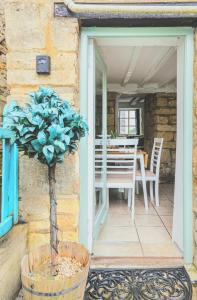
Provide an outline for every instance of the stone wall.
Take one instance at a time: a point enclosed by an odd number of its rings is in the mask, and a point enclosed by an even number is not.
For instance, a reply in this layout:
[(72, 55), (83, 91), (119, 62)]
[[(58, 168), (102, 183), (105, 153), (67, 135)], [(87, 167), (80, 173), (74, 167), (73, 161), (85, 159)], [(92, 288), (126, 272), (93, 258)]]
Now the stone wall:
[[(71, 100), (74, 105), (78, 108), (78, 91), (79, 63), (78, 58), (79, 28), (77, 20), (73, 19), (59, 18), (53, 18), (53, 0), (10, 0), (6, 2), (6, 40), (8, 49), (7, 64), (8, 69), (7, 80), (11, 95), (6, 98), (10, 101), (13, 97), (21, 103), (26, 102), (28, 91), (36, 90), (39, 85), (49, 85), (55, 88), (60, 95)], [(29, 247), (34, 247), (34, 245), (48, 241), (49, 237), (48, 214), (49, 214), (48, 199), (47, 169), (35, 161), (20, 157), (20, 209), (21, 219), (28, 222), (28, 237)], [(69, 157), (62, 166), (58, 166), (57, 177), (59, 205), (59, 223), (62, 222), (62, 236), (67, 234), (66, 238), (76, 240), (78, 236), (79, 188), (79, 159), (77, 154), (70, 159)], [(194, 116), (193, 157), (193, 191), (194, 223), (196, 225), (197, 213), (197, 82), (195, 79), (193, 115)], [(51, 76), (36, 75), (35, 66), (36, 55), (46, 54), (51, 56), (52, 68)], [(0, 94), (4, 97), (9, 93), (5, 88), (5, 69), (6, 65), (5, 54), (1, 54), (0, 59), (1, 70), (0, 75), (4, 82), (3, 90), (0, 82)], [(174, 137), (175, 129), (164, 134), (165, 141), (171, 144), (175, 142)], [(194, 261), (197, 266), (197, 226), (194, 225), (194, 238), (195, 242)], [(165, 123), (156, 125), (158, 135), (165, 132), (160, 126), (167, 125)], [(197, 50), (195, 51), (195, 62), (194, 66), (195, 78), (197, 78)], [(0, 38), (4, 30), (4, 26), (0, 25)], [(166, 118), (169, 114), (159, 115), (160, 122), (162, 117)], [(2, 41), (0, 47), (2, 53), (2, 44), (5, 50), (5, 41)], [(2, 23), (2, 10), (0, 5), (0, 18)], [(173, 155), (169, 155), (172, 163), (174, 160)], [(195, 49), (197, 49), (197, 39), (195, 40)], [(160, 106), (157, 110), (165, 109)], [(5, 1), (1, 1), (0, 4), (5, 4)], [(170, 148), (173, 154), (174, 148)], [(166, 119), (162, 119), (164, 123)], [(162, 163), (166, 163), (165, 159)]]
[(6, 61), (6, 56), (7, 50), (5, 38), (5, 25), (4, 6), (4, 1), (1, 1), (0, 4), (0, 115), (2, 115), (2, 113), (3, 107), (5, 103), (6, 97), (9, 93), (9, 91), (7, 87), (7, 80)]
[(144, 117), (145, 115), (144, 137), (144, 141), (145, 149), (151, 154), (153, 143), (154, 137), (163, 137), (164, 141), (161, 159), (160, 174), (160, 178), (166, 181), (174, 181), (175, 171), (176, 145), (176, 94), (153, 94), (147, 96), (145, 102), (145, 110)]
[[(69, 99), (78, 110), (79, 106), (79, 96), (78, 92), (79, 80), (78, 64), (79, 30), (78, 22), (76, 19), (54, 18), (54, 1), (38, 0), (8, 0), (5, 6), (6, 32), (6, 39), (8, 51), (7, 58), (7, 81), (10, 91), (10, 96), (7, 97), (7, 102), (14, 98), (23, 105), (27, 100), (29, 92), (38, 89), (39, 85), (51, 86), (65, 99)], [(20, 161), (20, 219), (28, 223), (28, 244), (29, 248), (49, 241), (49, 223), (48, 176), (46, 167), (35, 161), (21, 156)], [(59, 203), (59, 209), (58, 222), (61, 230), (60, 239), (77, 240), (78, 236), (79, 196), (79, 160), (78, 153), (74, 155), (66, 158), (65, 163), (57, 166), (57, 191)], [(51, 57), (51, 75), (38, 75), (36, 72), (36, 56), (41, 54), (48, 55)]]
[[(107, 97), (107, 133), (110, 134), (113, 132), (115, 132), (115, 112), (116, 98), (118, 94), (114, 92), (108, 92)], [(99, 134), (101, 134), (102, 126), (102, 100), (101, 96), (97, 95), (96, 102), (96, 135)]]

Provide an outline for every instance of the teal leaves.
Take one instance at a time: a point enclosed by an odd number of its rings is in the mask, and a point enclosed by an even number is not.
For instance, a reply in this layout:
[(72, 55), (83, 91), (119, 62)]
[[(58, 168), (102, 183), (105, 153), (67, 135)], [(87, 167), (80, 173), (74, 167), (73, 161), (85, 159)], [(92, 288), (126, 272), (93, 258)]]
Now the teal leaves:
[(39, 142), (41, 145), (45, 145), (47, 142), (47, 137), (44, 131), (41, 131), (39, 132), (37, 137)]
[(48, 146), (44, 146), (42, 151), (44, 155), (48, 165), (50, 165), (53, 159), (54, 153), (54, 147), (51, 145), (46, 145)]
[(87, 123), (83, 117), (75, 111), (68, 101), (63, 101), (52, 88), (40, 87), (38, 91), (30, 94), (31, 100), (25, 107), (21, 107), (14, 101), (5, 107), (4, 114), (4, 125), (5, 127), (15, 132), (15, 141), (27, 156), (36, 158), (41, 162), (50, 166), (55, 164), (64, 160), (65, 153), (75, 153), (78, 148), (78, 143), (81, 137), (85, 136), (88, 131), (88, 127)]

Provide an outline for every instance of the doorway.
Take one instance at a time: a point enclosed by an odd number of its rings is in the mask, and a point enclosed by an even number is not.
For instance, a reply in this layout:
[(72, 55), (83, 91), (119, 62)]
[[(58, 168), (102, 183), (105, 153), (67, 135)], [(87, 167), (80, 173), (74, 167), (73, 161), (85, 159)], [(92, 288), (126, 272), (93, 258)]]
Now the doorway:
[[(124, 60), (126, 56), (123, 50), (118, 49), (119, 45), (126, 45), (124, 51), (129, 51), (130, 64), (123, 80), (119, 85), (120, 80), (116, 78), (114, 79), (116, 82), (108, 86), (108, 91), (113, 88), (113, 93), (117, 92), (116, 103), (116, 112), (117, 118), (114, 122), (120, 126), (118, 116), (124, 108), (124, 113), (129, 109), (124, 106), (126, 102), (130, 104), (129, 111), (139, 109), (134, 102), (141, 106), (145, 105), (145, 97), (155, 95), (156, 87), (151, 86), (147, 79), (153, 78), (154, 76), (158, 76), (158, 72), (154, 72), (159, 63), (161, 67), (163, 56), (167, 57), (170, 52), (177, 54), (177, 67), (176, 71), (177, 77), (175, 80), (177, 83), (177, 125), (178, 130), (177, 133), (176, 148), (178, 149), (176, 158), (178, 163), (176, 165), (175, 195), (173, 198), (173, 187), (169, 185), (161, 188), (161, 198), (166, 199), (170, 205), (170, 199), (174, 198), (174, 215), (173, 220), (175, 220), (171, 233), (179, 246), (183, 252), (184, 259), (189, 262), (192, 258), (192, 225), (188, 218), (189, 214), (192, 215), (191, 203), (188, 203), (188, 196), (187, 199), (187, 206), (184, 201), (184, 195), (187, 189), (191, 193), (191, 183), (185, 176), (183, 171), (185, 160), (188, 160), (185, 151), (191, 151), (191, 139), (187, 149), (185, 149), (185, 137), (183, 133), (186, 129), (183, 125), (183, 120), (189, 120), (189, 114), (192, 112), (188, 110), (186, 115), (185, 109), (189, 104), (184, 103), (186, 93), (191, 96), (192, 87), (190, 82), (186, 83), (183, 74), (187, 69), (188, 73), (192, 79), (192, 74), (191, 70), (192, 60), (188, 62), (188, 56), (186, 56), (186, 50), (192, 52), (192, 43), (189, 37), (191, 33), (190, 29), (181, 31), (181, 29), (170, 33), (167, 29), (153, 29), (149, 32), (144, 33), (143, 30), (137, 29), (130, 30), (124, 29), (119, 30), (119, 35), (112, 37), (111, 29), (106, 29), (105, 32), (100, 29), (85, 29), (81, 36), (82, 40), (82, 55), (88, 51), (88, 60), (93, 62), (88, 64), (89, 66), (88, 71), (82, 62), (81, 69), (81, 73), (86, 72), (88, 81), (81, 84), (81, 95), (88, 95), (88, 110), (84, 107), (84, 101), (82, 109), (87, 117), (90, 128), (90, 133), (88, 139), (88, 144), (82, 144), (81, 151), (81, 156), (85, 157), (84, 151), (86, 146), (86, 154), (88, 158), (89, 173), (88, 182), (86, 181), (87, 192), (86, 193), (88, 201), (81, 203), (80, 222), (81, 241), (87, 245), (92, 252), (95, 251), (94, 245), (96, 240), (102, 235), (103, 225), (110, 226), (110, 231), (114, 229), (117, 236), (124, 236), (120, 233), (121, 229), (113, 228), (113, 222), (117, 223), (114, 216), (112, 221), (106, 218), (106, 207), (105, 194), (103, 191), (103, 201), (96, 207), (100, 207), (99, 220), (97, 217), (97, 224), (95, 224), (94, 211), (96, 199), (94, 196), (94, 150), (96, 126), (100, 129), (99, 120), (95, 119), (96, 114), (97, 118), (99, 113), (95, 114), (96, 106), (93, 100), (91, 101), (93, 93), (94, 82), (97, 82), (97, 77), (102, 83), (102, 112), (101, 116), (102, 124), (106, 129), (111, 126), (107, 121), (107, 102), (108, 98), (106, 86), (107, 73), (105, 64), (110, 64), (106, 57), (109, 55), (112, 65), (114, 61), (108, 50), (106, 53), (104, 47), (112, 47), (113, 54), (117, 50), (120, 54), (121, 65), (114, 62), (114, 68), (117, 67), (117, 71), (112, 72), (112, 75), (117, 76), (121, 73), (120, 67), (124, 65)], [(151, 256), (151, 250), (149, 246), (145, 245), (147, 250), (143, 250), (140, 240), (140, 235), (145, 237), (151, 233), (140, 233), (140, 231), (149, 230), (148, 226), (133, 229), (132, 226), (121, 226), (124, 233), (128, 230), (128, 236), (123, 242), (127, 242), (128, 237), (131, 239), (135, 234), (135, 246), (142, 248), (135, 249), (134, 244), (130, 243), (132, 247), (128, 247), (128, 243), (121, 246), (120, 256), (124, 256), (124, 251), (126, 256), (135, 256), (134, 253), (140, 253), (140, 249), (146, 256)], [(148, 72), (148, 63), (150, 59), (145, 64), (140, 60), (142, 67), (146, 65), (146, 71), (142, 73), (144, 77), (144, 82), (149, 84), (136, 88), (136, 82), (132, 84), (128, 84), (135, 64), (137, 69), (137, 59), (143, 50), (145, 51), (143, 57), (151, 53), (156, 57), (162, 57), (160, 62), (156, 60), (154, 68)], [(168, 234), (170, 230), (166, 224), (172, 216), (165, 216), (159, 213), (158, 209), (153, 206), (150, 209), (148, 214), (143, 214), (143, 218), (136, 215), (136, 225), (147, 221), (150, 225), (152, 221), (163, 225), (152, 229), (161, 230), (165, 229)], [(120, 198), (120, 190), (113, 195), (114, 191), (111, 191), (112, 196), (114, 203), (111, 203), (112, 210), (115, 202), (121, 204), (123, 222), (129, 224), (124, 216), (124, 207), (125, 203)], [(139, 125), (142, 119), (144, 111), (140, 110), (134, 116), (138, 115), (138, 122), (135, 122), (137, 128), (131, 127), (139, 135), (143, 133), (143, 126)], [(92, 71), (97, 70), (95, 57), (97, 56), (100, 60), (99, 66), (102, 70), (102, 78)], [(129, 129), (125, 124), (126, 120), (124, 120), (124, 128), (116, 127), (119, 131), (119, 135), (123, 135)], [(187, 125), (188, 134), (187, 138), (191, 137), (191, 118)], [(106, 139), (109, 134), (117, 134), (108, 128), (108, 131), (102, 131)], [(106, 244), (104, 248), (100, 253), (97, 246), (98, 255), (105, 256), (107, 247)], [(191, 235), (187, 236), (183, 233), (186, 228), (191, 230)], [(188, 173), (191, 179), (191, 162), (187, 165)], [(83, 184), (81, 188), (84, 192), (85, 183), (84, 174), (81, 178)], [(85, 160), (81, 160), (81, 167), (85, 167)], [(173, 74), (172, 59), (170, 69)], [(190, 241), (189, 245), (184, 244), (186, 240)], [(158, 232), (158, 238), (162, 236), (161, 232)], [(85, 215), (87, 215), (86, 224), (84, 223)], [(166, 84), (161, 83), (162, 86), (166, 88)], [(83, 237), (86, 231), (86, 241)], [(138, 78), (141, 72), (138, 72)], [(109, 215), (110, 213), (110, 204), (109, 206)], [(132, 51), (129, 47), (133, 47)], [(119, 57), (117, 55), (116, 62)], [(185, 208), (187, 212), (187, 218), (186, 215)], [(101, 31), (104, 33), (101, 36)], [(156, 53), (155, 49), (159, 50)], [(167, 80), (164, 77), (163, 81)], [(182, 192), (180, 187), (183, 187)], [(84, 201), (82, 196), (81, 201)], [(152, 233), (153, 236), (157, 233)], [(139, 238), (139, 243), (136, 242)], [(170, 85), (173, 83), (169, 81)], [(102, 224), (101, 228), (98, 227)], [(95, 48), (95, 42), (97, 45)], [(120, 211), (120, 207), (117, 209)], [(163, 62), (165, 68), (166, 66)]]

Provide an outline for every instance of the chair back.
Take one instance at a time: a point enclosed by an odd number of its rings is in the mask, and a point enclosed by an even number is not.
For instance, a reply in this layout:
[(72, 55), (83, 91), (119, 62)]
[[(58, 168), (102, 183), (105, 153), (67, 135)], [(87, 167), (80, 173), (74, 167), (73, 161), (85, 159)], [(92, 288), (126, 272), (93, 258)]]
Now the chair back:
[[(103, 171), (103, 166), (106, 165), (106, 175), (109, 176), (118, 178), (123, 176), (121, 175), (127, 176), (125, 175), (131, 176), (131, 181), (133, 182), (135, 181), (136, 165), (136, 159), (138, 139), (108, 139), (106, 143), (106, 149), (104, 150), (102, 146), (102, 140), (95, 140), (95, 172), (96, 176), (102, 175)], [(107, 155), (104, 158), (104, 152)], [(106, 162), (103, 160), (106, 159)]]
[(161, 156), (163, 143), (163, 138), (154, 138), (154, 142), (152, 152), (151, 158), (150, 169), (156, 176), (157, 177), (159, 177), (160, 165)]

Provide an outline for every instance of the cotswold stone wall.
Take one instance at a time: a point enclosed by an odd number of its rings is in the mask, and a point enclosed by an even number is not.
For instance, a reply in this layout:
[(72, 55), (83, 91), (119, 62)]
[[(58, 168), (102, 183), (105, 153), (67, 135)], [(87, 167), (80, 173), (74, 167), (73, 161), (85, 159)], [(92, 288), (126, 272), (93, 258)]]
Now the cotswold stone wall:
[[(37, 89), (41, 85), (53, 87), (63, 98), (69, 99), (76, 108), (79, 108), (78, 96), (79, 77), (78, 73), (79, 63), (78, 59), (79, 37), (79, 28), (77, 19), (54, 18), (54, 1), (50, 0), (8, 0), (5, 6), (6, 32), (6, 39), (8, 51), (7, 56), (7, 81), (10, 91), (10, 96), (7, 97), (7, 102), (14, 98), (22, 104), (27, 103), (28, 93)], [(44, 243), (49, 242), (49, 221), (48, 176), (46, 167), (38, 162), (21, 156), (20, 161), (20, 219), (28, 223), (28, 247), (30, 248)], [(60, 240), (78, 240), (79, 195), (79, 158), (77, 154), (66, 158), (65, 163), (57, 166), (57, 194), (59, 202), (58, 213), (58, 222), (60, 230)], [(51, 56), (51, 75), (38, 75), (36, 72), (36, 56), (42, 54)]]
[[(110, 134), (113, 132), (115, 132), (115, 109), (117, 93), (113, 92), (108, 92), (107, 97), (107, 110), (108, 114), (107, 115), (107, 133)], [(102, 100), (101, 96), (97, 96), (96, 105), (96, 135), (99, 134), (101, 134), (102, 126)]]
[(176, 94), (157, 94), (155, 95), (150, 95), (146, 97), (145, 106), (145, 111), (144, 115), (145, 119), (144, 124), (145, 124), (144, 129), (144, 141), (145, 149), (151, 154), (153, 143), (155, 137), (160, 137), (164, 138), (164, 142), (163, 147), (161, 159), (160, 174), (161, 179), (168, 181), (174, 181), (175, 171), (176, 145)]
[(5, 38), (5, 26), (4, 7), (4, 1), (3, 1), (1, 2), (0, 3), (0, 115), (2, 115), (2, 112), (6, 97), (9, 93), (9, 91), (7, 87), (7, 80), (6, 61), (6, 56), (7, 50)]

